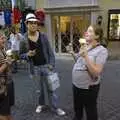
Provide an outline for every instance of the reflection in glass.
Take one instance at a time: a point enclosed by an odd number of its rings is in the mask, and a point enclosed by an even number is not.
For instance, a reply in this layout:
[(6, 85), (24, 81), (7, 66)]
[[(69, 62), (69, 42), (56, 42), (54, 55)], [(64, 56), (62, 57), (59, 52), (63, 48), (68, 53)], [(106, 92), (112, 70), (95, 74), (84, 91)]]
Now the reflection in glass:
[(90, 23), (90, 14), (86, 13), (87, 14), (82, 14), (78, 16), (53, 16), (52, 22), (53, 26), (53, 30), (54, 42), (54, 48), (56, 53), (68, 53), (67, 49), (66, 49), (69, 44), (71, 43), (72, 47), (72, 49), (75, 53), (78, 52), (80, 47), (79, 42), (80, 36), (81, 38), (83, 34), (86, 30)]
[(72, 16), (72, 27), (73, 41), (72, 40), (73, 46), (73, 50), (75, 53), (79, 51), (80, 46), (79, 41), (80, 37), (84, 36), (83, 35), (90, 23), (90, 15), (88, 14), (83, 14), (85, 15), (76, 16)]
[(66, 53), (67, 52), (66, 47), (67, 46), (69, 45), (70, 41), (70, 26), (71, 18), (68, 16), (61, 16), (60, 19), (60, 24), (61, 38), (61, 51), (62, 53)]
[(110, 21), (109, 34), (109, 39), (114, 40), (119, 40), (120, 38), (120, 14), (110, 14)]
[(54, 39), (53, 44), (55, 45), (53, 45), (56, 53), (60, 52), (59, 51), (59, 43), (58, 38), (59, 40), (58, 35), (59, 31), (59, 27), (58, 18), (59, 20), (58, 16), (54, 16), (52, 21), (53, 23), (52, 22), (53, 28), (53, 33)]

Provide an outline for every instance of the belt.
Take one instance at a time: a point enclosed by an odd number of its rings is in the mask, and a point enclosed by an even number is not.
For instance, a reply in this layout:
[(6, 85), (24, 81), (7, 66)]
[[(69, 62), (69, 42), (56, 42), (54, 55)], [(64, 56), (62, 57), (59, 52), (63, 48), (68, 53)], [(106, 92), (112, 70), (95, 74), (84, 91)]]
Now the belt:
[(89, 89), (92, 88), (100, 87), (100, 83), (93, 85), (89, 85)]
[(89, 71), (86, 69), (87, 70), (78, 69), (74, 70), (77, 71)]

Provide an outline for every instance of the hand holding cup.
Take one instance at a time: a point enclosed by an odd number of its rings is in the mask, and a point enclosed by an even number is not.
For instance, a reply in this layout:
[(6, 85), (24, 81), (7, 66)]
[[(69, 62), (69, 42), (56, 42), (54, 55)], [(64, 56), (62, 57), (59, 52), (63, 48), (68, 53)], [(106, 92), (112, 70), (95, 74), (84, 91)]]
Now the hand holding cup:
[(71, 54), (72, 53), (73, 53), (72, 47), (72, 43), (69, 43), (68, 47), (67, 45), (66, 48), (67, 52)]
[(36, 54), (36, 50), (29, 50), (27, 54), (30, 58), (31, 57), (35, 55)]
[(16, 59), (13, 59), (13, 53), (11, 49), (9, 50), (7, 50), (6, 53), (7, 57), (6, 55), (6, 59), (5, 59), (8, 64), (12, 64), (12, 62)]
[(81, 46), (80, 48), (80, 52), (79, 52), (81, 56), (85, 57), (86, 54), (87, 56), (87, 44), (86, 39), (82, 38), (81, 37), (79, 41)]

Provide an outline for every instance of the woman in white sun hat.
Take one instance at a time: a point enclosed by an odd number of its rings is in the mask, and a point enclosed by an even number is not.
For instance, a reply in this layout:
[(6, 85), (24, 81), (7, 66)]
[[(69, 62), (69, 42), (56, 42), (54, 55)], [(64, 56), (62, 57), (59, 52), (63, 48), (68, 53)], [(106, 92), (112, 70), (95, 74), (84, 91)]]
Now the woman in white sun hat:
[[(51, 47), (48, 40), (47, 36), (43, 33), (38, 31), (38, 24), (39, 22), (35, 15), (33, 13), (29, 13), (28, 15), (27, 13), (26, 20), (27, 32), (25, 36), (25, 39), (21, 44), (21, 54), (25, 56), (23, 57), (27, 59), (30, 61), (31, 69), (32, 67), (31, 72), (39, 77), (38, 81), (40, 93), (39, 100), (39, 104), (36, 109), (36, 112), (39, 113), (42, 111), (46, 103), (45, 104), (45, 100), (44, 83), (47, 89), (49, 101), (50, 105), (52, 109), (56, 114), (61, 116), (65, 115), (65, 113), (62, 109), (58, 108), (58, 98), (55, 92), (56, 91), (51, 91), (48, 86), (47, 79), (48, 72), (51, 70), (54, 70), (55, 66), (55, 57)], [(23, 47), (24, 46), (25, 46), (25, 50), (22, 49)]]

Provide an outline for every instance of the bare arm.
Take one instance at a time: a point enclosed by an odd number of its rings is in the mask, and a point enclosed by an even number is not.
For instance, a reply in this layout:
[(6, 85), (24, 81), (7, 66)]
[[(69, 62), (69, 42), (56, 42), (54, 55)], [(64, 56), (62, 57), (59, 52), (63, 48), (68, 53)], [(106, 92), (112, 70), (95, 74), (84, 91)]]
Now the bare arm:
[(4, 72), (8, 66), (5, 62), (3, 65), (2, 63), (2, 66), (0, 68), (0, 73)]
[(71, 52), (70, 54), (71, 54), (75, 62), (77, 61), (77, 55), (75, 53)]
[(85, 59), (88, 70), (92, 76), (96, 77), (101, 73), (103, 69), (103, 65), (101, 64), (97, 64), (91, 60), (90, 60), (88, 56), (86, 56)]
[(72, 51), (68, 51), (72, 56), (75, 62), (76, 62), (80, 55), (78, 54), (80, 53), (75, 53)]
[(89, 55), (85, 55), (85, 58), (84, 56), (86, 63), (86, 67), (87, 65), (88, 70), (93, 77), (98, 77), (96, 76), (101, 75), (99, 74), (103, 71), (104, 65), (108, 56), (107, 50), (103, 50), (105, 51), (101, 51), (97, 56), (95, 61), (90, 60), (88, 56)]

